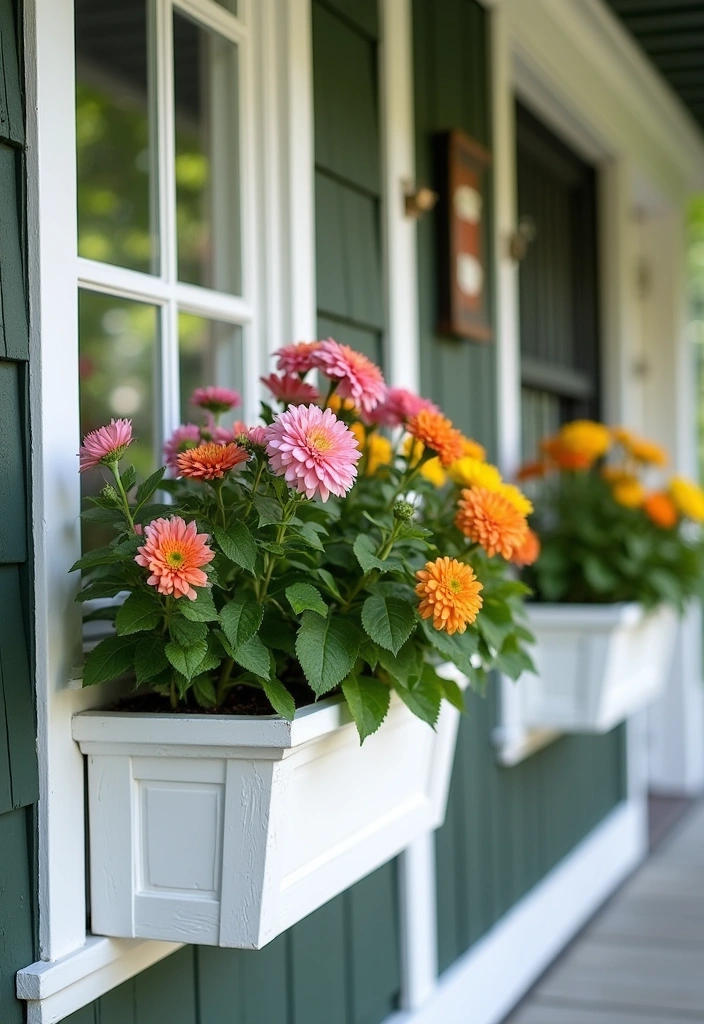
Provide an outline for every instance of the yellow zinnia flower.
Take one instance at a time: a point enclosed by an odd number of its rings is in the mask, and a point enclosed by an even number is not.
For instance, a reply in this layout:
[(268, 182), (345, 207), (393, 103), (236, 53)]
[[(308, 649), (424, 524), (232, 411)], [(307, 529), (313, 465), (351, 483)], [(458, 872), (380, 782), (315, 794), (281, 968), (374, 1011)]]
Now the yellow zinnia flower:
[(390, 464), (392, 460), (393, 452), (392, 446), (387, 437), (377, 433), (372, 433), (368, 439), (366, 454), (366, 475), (374, 475), (379, 468)]
[(582, 455), (593, 461), (605, 454), (611, 444), (611, 433), (605, 425), (594, 421), (586, 420), (576, 420), (564, 425), (557, 434), (561, 446), (571, 452)]
[(529, 516), (534, 510), (533, 504), (519, 488), (513, 484), (507, 483), (503, 483), (499, 489), (499, 493), (503, 495), (523, 516)]
[(620, 479), (616, 481), (612, 488), (612, 495), (617, 503), (627, 508), (632, 509), (638, 508), (642, 506), (645, 500), (646, 495), (643, 486), (636, 477), (623, 474)]
[(451, 464), (448, 471), (453, 482), (463, 487), (480, 486), (492, 491), (498, 491), (502, 485), (501, 475), (497, 467), (473, 457), (466, 456)]
[(441, 464), (439, 457), (434, 457), (423, 464), (420, 470), (420, 474), (431, 482), (437, 489), (445, 485), (447, 479), (447, 475)]
[(704, 491), (695, 482), (683, 477), (672, 477), (669, 486), (669, 492), (677, 508), (681, 514), (696, 522), (704, 522)]

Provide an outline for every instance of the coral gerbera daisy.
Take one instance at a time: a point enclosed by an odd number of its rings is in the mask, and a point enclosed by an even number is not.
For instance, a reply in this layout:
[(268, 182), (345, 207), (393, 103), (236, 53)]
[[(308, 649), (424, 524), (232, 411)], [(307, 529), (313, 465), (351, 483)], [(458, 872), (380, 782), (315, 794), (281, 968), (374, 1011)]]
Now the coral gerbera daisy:
[(249, 457), (248, 451), (232, 443), (223, 445), (215, 442), (208, 442), (177, 455), (177, 470), (180, 476), (191, 479), (211, 480), (223, 478), (224, 474), (240, 463), (246, 461)]
[(435, 629), (446, 631), (449, 635), (465, 632), (467, 625), (474, 622), (483, 603), (479, 592), (483, 589), (471, 566), (446, 556), (426, 563), (425, 568), (414, 573), (419, 582), (415, 589), (416, 594), (422, 598), (418, 610), (423, 619), (432, 618)]
[(304, 375), (313, 368), (312, 356), (320, 344), (319, 340), (312, 342), (297, 342), (281, 348), (273, 354), (278, 357), (277, 368), (287, 374), (295, 374)]
[(190, 401), (192, 405), (205, 409), (216, 415), (224, 413), (241, 404), (241, 397), (237, 391), (217, 386), (209, 386), (196, 389), (191, 396)]
[(651, 493), (647, 496), (643, 503), (643, 509), (646, 514), (654, 524), (662, 529), (672, 529), (676, 524), (678, 520), (678, 514), (677, 509), (670, 495), (663, 491)]
[(279, 415), (266, 430), (267, 451), (272, 469), (278, 475), (283, 475), (287, 483), (310, 499), (317, 495), (325, 502), (331, 493), (341, 497), (352, 487), (357, 474), (356, 463), (362, 457), (355, 436), (342, 421), (338, 419), (330, 409), (323, 410), (316, 406), (293, 406)]
[(473, 542), (481, 545), (490, 557), (497, 553), (509, 561), (524, 542), (528, 528), (525, 518), (504, 495), (479, 487), (462, 490), (455, 522), (460, 531)]
[(541, 544), (538, 536), (534, 531), (529, 528), (526, 532), (523, 543), (515, 549), (511, 561), (520, 568), (532, 565), (539, 557), (541, 550)]
[(317, 368), (331, 380), (338, 381), (337, 392), (342, 399), (351, 399), (356, 407), (368, 415), (385, 399), (386, 387), (382, 373), (378, 366), (361, 353), (346, 345), (341, 344), (330, 338), (321, 342), (312, 355), (313, 366)]
[(305, 382), (296, 374), (284, 374), (280, 376), (272, 373), (267, 377), (260, 378), (277, 400), (287, 404), (299, 404), (316, 402), (320, 396), (317, 388), (310, 384)]
[(145, 544), (137, 549), (135, 561), (141, 566), (149, 569), (151, 574), (146, 583), (156, 587), (159, 593), (177, 598), (184, 596), (196, 601), (197, 593), (193, 588), (207, 586), (208, 577), (201, 567), (214, 559), (216, 553), (208, 546), (209, 534), (198, 534), (195, 522), (187, 524), (179, 515), (152, 521), (144, 530)]
[(83, 438), (83, 442), (79, 452), (79, 473), (100, 464), (109, 465), (118, 462), (131, 442), (132, 438), (132, 424), (130, 419), (111, 419), (110, 424), (90, 432)]
[(676, 507), (680, 513), (695, 522), (704, 522), (704, 491), (695, 483), (683, 477), (672, 477), (669, 486), (669, 492)]
[(423, 409), (407, 423), (407, 428), (410, 434), (429, 448), (436, 452), (442, 464), (446, 468), (461, 458), (464, 453), (464, 438), (460, 431), (454, 428), (451, 421), (435, 410)]
[(164, 444), (163, 448), (166, 464), (173, 470), (177, 470), (177, 459), (179, 455), (188, 450), (198, 447), (201, 442), (201, 428), (194, 424), (182, 424), (174, 431)]
[(424, 409), (439, 411), (432, 402), (406, 389), (398, 387), (390, 387), (386, 392), (384, 399), (367, 417), (369, 422), (390, 427), (396, 427), (401, 425)]

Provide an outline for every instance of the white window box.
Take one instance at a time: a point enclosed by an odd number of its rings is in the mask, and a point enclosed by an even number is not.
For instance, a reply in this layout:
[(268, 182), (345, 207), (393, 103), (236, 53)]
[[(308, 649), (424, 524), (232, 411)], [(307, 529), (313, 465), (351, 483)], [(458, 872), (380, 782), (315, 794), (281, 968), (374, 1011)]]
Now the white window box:
[(523, 675), (518, 683), (524, 724), (531, 729), (547, 729), (568, 732), (605, 732), (654, 699), (664, 686), (676, 636), (677, 614), (671, 607), (664, 605), (647, 614), (637, 602), (598, 605), (540, 604), (528, 605), (529, 625), (537, 640), (533, 655), (537, 673)]
[[(73, 718), (73, 734), (88, 759), (92, 931), (106, 936), (147, 938), (240, 948), (258, 948), (404, 849), (416, 837), (443, 824), (460, 713), (445, 702), (435, 731), (414, 716), (396, 696), (383, 726), (360, 747), (357, 731), (341, 699), (331, 699), (300, 710), (291, 724), (276, 716), (263, 717), (86, 712)], [(458, 678), (452, 666), (442, 672)]]

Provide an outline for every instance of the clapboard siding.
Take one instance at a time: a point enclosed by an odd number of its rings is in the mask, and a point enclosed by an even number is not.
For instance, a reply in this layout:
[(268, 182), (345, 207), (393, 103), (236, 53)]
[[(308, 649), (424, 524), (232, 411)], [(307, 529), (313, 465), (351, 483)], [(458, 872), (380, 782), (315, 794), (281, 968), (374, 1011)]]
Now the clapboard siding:
[[(498, 722), (497, 690), (494, 686), (486, 699), (470, 696), (470, 714), (461, 724), (446, 824), (437, 834), (437, 866), (439, 961), (443, 970), (475, 942), (591, 830), (624, 795), (623, 739), (619, 730), (603, 738), (563, 738), (514, 769), (498, 767), (491, 735)], [(433, 133), (459, 127), (490, 149), (489, 16), (476, 0), (414, 0), (414, 34), (416, 149), (419, 180), (434, 185), (432, 153)], [(419, 277), (423, 388), (462, 429), (495, 451), (496, 427), (501, 411), (496, 404), (496, 346), (453, 340), (437, 334), (437, 288), (433, 216), (419, 221)], [(549, 289), (551, 283), (540, 279), (535, 289)], [(491, 219), (491, 194), (487, 195), (487, 215)], [(549, 319), (555, 311), (548, 300), (546, 315)]]

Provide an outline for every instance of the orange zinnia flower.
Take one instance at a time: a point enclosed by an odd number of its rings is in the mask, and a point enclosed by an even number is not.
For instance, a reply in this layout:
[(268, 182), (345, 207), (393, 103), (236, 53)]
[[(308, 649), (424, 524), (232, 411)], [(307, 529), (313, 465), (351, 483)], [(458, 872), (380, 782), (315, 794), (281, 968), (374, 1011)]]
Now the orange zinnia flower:
[(647, 496), (643, 504), (643, 508), (646, 514), (655, 525), (663, 529), (672, 529), (676, 524), (678, 520), (678, 515), (677, 508), (668, 493), (660, 491), (652, 493)]
[(541, 544), (538, 535), (532, 530), (528, 528), (523, 543), (514, 551), (511, 561), (520, 568), (531, 565), (538, 559), (541, 551)]
[(410, 434), (438, 454), (443, 467), (447, 467), (462, 457), (464, 453), (464, 438), (460, 431), (454, 428), (451, 421), (435, 410), (429, 409), (422, 409), (417, 415), (409, 420), (407, 427)]
[(504, 495), (480, 487), (462, 491), (455, 522), (458, 528), (472, 541), (481, 545), (490, 557), (497, 553), (509, 561), (524, 542), (528, 527), (525, 518)]
[(574, 451), (566, 448), (562, 443), (559, 438), (555, 437), (544, 440), (541, 445), (543, 451), (560, 469), (569, 470), (584, 470), (589, 468), (594, 460), (590, 456), (583, 452)]
[(535, 460), (522, 465), (517, 474), (517, 480), (523, 481), (535, 478), (539, 478), (545, 476), (548, 470), (546, 462), (542, 460)]
[(474, 622), (483, 602), (479, 593), (483, 588), (470, 566), (455, 559), (442, 557), (433, 562), (427, 562), (424, 569), (416, 572), (416, 578), (420, 581), (414, 591), (422, 598), (418, 611), (424, 620), (432, 617), (434, 629), (446, 631), (450, 635), (457, 633), (464, 633), (468, 624)]
[(179, 475), (186, 478), (207, 480), (220, 479), (235, 466), (249, 458), (247, 451), (232, 443), (224, 445), (213, 443), (206, 443), (181, 453), (177, 458), (177, 464)]

